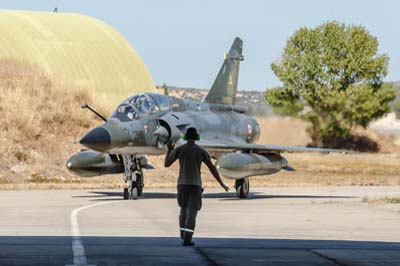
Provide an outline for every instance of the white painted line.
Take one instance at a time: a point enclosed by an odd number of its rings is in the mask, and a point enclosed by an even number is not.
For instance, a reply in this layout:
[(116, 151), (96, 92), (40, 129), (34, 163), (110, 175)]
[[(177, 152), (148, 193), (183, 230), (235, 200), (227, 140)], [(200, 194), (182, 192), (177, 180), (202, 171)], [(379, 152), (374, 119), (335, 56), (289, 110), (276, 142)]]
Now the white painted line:
[(81, 240), (80, 234), (80, 230), (78, 220), (78, 215), (81, 210), (83, 210), (98, 206), (112, 203), (119, 202), (120, 201), (111, 201), (107, 202), (104, 202), (93, 204), (88, 205), (75, 209), (71, 212), (70, 218), (71, 226), (72, 239), (73, 261), (74, 265), (66, 265), (69, 266), (95, 266), (93, 265), (87, 265), (85, 250)]

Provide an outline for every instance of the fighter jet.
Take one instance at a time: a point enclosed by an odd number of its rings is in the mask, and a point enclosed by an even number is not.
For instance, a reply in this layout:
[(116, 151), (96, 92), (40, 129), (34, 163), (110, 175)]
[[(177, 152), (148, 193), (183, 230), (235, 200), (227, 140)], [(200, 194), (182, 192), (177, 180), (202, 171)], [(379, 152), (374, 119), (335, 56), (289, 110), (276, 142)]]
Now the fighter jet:
[(91, 130), (79, 142), (88, 148), (75, 154), (69, 158), (66, 165), (69, 171), (79, 176), (89, 177), (107, 174), (123, 173), (123, 177), (127, 185), (123, 192), (124, 199), (135, 199), (141, 195), (144, 187), (144, 178), (143, 169), (152, 168), (147, 159), (146, 155), (161, 155), (166, 153), (166, 142), (171, 141), (177, 145), (183, 144), (182, 136), (188, 127), (195, 127), (202, 138), (196, 143), (206, 149), (215, 160), (218, 171), (223, 177), (236, 180), (235, 185), (236, 193), (238, 198), (248, 198), (250, 194), (249, 177), (274, 174), (282, 170), (293, 170), (288, 164), (287, 159), (282, 156), (282, 152), (344, 152), (340, 150), (255, 144), (260, 136), (260, 127), (256, 119), (249, 115), (246, 107), (236, 105), (236, 99), (239, 69), (240, 62), (244, 59), (242, 53), (243, 42), (240, 38), (236, 38), (227, 54), (216, 78), (208, 94), (203, 102), (198, 102), (155, 93), (141, 93), (128, 98), (120, 104), (108, 119), (105, 118), (86, 105), (104, 120), (104, 124)]

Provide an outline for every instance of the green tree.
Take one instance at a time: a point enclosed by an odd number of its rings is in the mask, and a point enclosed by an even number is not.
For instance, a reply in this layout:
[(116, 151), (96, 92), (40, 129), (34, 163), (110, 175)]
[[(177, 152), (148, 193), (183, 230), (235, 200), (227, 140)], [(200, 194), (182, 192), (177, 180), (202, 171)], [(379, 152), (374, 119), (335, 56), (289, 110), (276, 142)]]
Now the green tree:
[(343, 147), (344, 140), (351, 138), (351, 129), (358, 125), (364, 127), (372, 120), (380, 117), (389, 111), (389, 102), (394, 99), (394, 92), (392, 84), (383, 83), (383, 79), (387, 74), (388, 63), (389, 59), (387, 55), (377, 55), (378, 39), (373, 36), (362, 26), (347, 25), (336, 22), (329, 22), (312, 29), (308, 28), (299, 28), (288, 40), (281, 58), (276, 62), (272, 63), (271, 67), (275, 74), (282, 82), (284, 86), (266, 89), (265, 99), (273, 106), (274, 110), (282, 114), (300, 117), (310, 123), (308, 131), (313, 141), (312, 145), (330, 147)]

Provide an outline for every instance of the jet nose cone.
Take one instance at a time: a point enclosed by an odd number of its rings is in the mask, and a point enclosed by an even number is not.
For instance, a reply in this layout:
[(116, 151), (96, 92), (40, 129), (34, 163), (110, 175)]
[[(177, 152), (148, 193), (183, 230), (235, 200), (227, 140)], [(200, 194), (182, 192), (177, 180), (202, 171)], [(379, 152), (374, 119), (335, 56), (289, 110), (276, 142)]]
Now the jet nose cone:
[(101, 127), (97, 127), (89, 132), (89, 133), (80, 140), (80, 143), (85, 146), (91, 149), (99, 151), (104, 151), (110, 146), (111, 142), (111, 137), (108, 131), (105, 129)]

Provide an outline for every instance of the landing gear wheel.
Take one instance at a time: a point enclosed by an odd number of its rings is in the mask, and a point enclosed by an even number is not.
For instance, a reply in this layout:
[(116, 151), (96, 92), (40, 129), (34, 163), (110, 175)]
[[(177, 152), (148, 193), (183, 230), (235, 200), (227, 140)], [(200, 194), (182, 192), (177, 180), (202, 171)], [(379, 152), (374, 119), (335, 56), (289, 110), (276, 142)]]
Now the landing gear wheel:
[(129, 192), (128, 188), (124, 188), (123, 195), (123, 199), (125, 200), (129, 199)]
[(248, 198), (250, 194), (250, 188), (249, 179), (247, 178), (242, 178), (244, 179), (240, 179), (236, 180), (235, 184), (236, 192), (237, 197), (241, 199)]
[(127, 188), (124, 188), (124, 192), (123, 197), (125, 199), (136, 199), (142, 195), (144, 184), (144, 179), (141, 162), (141, 159), (132, 155), (123, 155), (124, 172), (124, 181), (128, 184)]
[(131, 190), (131, 199), (135, 199), (135, 201), (138, 197), (138, 191), (137, 187), (133, 187)]

